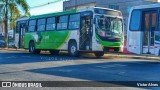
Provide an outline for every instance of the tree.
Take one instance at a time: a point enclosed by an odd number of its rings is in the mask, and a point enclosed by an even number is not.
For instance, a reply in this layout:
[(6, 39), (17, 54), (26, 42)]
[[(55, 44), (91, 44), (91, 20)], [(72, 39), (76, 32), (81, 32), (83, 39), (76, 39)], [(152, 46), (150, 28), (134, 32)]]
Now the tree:
[(5, 30), (4, 28), (5, 32), (5, 39), (6, 45), (7, 47), (8, 37), (8, 21), (10, 20), (11, 21), (13, 26), (15, 26), (15, 22), (17, 18), (21, 17), (21, 10), (24, 11), (25, 15), (29, 15), (28, 16), (30, 15), (29, 10), (29, 6), (26, 1), (27, 0), (0, 0), (0, 2), (4, 3), (5, 5), (4, 15), (3, 22), (4, 20)]

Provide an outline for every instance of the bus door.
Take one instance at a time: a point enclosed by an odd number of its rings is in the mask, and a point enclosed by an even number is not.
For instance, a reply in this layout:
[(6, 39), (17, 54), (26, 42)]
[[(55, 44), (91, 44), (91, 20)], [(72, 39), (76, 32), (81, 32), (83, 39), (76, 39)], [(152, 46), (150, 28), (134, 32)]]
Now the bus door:
[(92, 50), (92, 37), (91, 22), (91, 17), (90, 13), (87, 12), (86, 14), (82, 14), (81, 17), (80, 21), (81, 19), (80, 23), (81, 21), (80, 29), (80, 33), (79, 48), (81, 50)]
[(155, 38), (153, 37), (155, 37), (155, 33), (154, 32), (156, 28), (156, 25), (157, 21), (156, 23), (157, 18), (157, 14), (156, 9), (155, 11), (151, 11), (143, 12), (142, 16), (143, 18), (143, 23), (144, 21), (143, 26), (143, 31), (142, 40), (143, 38), (142, 42), (143, 40), (142, 45), (142, 53), (147, 54), (154, 54), (155, 50), (154, 43)]
[(19, 34), (19, 48), (23, 48), (24, 46), (24, 36), (26, 29), (26, 24), (25, 23), (21, 23), (20, 25)]

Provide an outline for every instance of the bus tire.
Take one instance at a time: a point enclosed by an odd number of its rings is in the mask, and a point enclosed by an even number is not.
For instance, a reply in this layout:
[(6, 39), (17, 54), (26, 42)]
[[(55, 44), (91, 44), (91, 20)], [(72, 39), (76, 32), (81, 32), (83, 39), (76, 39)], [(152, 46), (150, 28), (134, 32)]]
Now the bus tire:
[(33, 54), (39, 54), (41, 50), (36, 50), (35, 45), (33, 41), (32, 40), (29, 44), (29, 52)]
[(59, 54), (59, 50), (50, 50), (50, 54), (54, 55), (58, 55)]
[(78, 56), (77, 46), (76, 42), (70, 42), (69, 44), (68, 51), (71, 56)]
[(104, 54), (104, 52), (95, 52), (95, 56), (98, 57), (98, 58), (103, 56)]

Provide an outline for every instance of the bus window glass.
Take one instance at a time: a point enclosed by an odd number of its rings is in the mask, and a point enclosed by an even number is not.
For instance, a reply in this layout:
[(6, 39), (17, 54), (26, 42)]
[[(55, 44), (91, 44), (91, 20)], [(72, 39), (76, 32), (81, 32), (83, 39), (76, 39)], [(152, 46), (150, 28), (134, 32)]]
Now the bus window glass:
[[(160, 33), (156, 33), (155, 34), (155, 41), (156, 41), (160, 42)], [(160, 15), (159, 13), (158, 25), (158, 32), (160, 31)]]
[(52, 18), (48, 18), (47, 21), (46, 30), (50, 31), (55, 30), (56, 27), (55, 22), (55, 17), (50, 17)]
[(160, 13), (158, 16), (159, 19), (158, 20), (158, 30), (160, 30)]
[(156, 26), (156, 22), (157, 18), (156, 16), (156, 12), (153, 12), (152, 15), (152, 30), (155, 30)]
[(145, 17), (145, 21), (144, 24), (145, 22), (145, 26), (144, 30), (149, 30), (149, 13), (147, 13), (143, 16)]
[(104, 37), (109, 37), (113, 35), (118, 36), (116, 37), (121, 37), (122, 36), (123, 28), (123, 24), (122, 19), (118, 18), (108, 17), (106, 16), (102, 17), (98, 15), (96, 17), (96, 32), (99, 36)]
[(16, 33), (19, 33), (20, 28), (20, 24), (21, 23), (17, 22), (16, 27)]
[(140, 26), (141, 22), (140, 24), (141, 18), (141, 12), (138, 10), (134, 10), (132, 13), (130, 25), (130, 30), (134, 30), (135, 31), (139, 30)]
[(37, 31), (45, 31), (45, 19), (39, 19), (37, 25)]
[(34, 25), (36, 24), (36, 20), (30, 20), (29, 22), (29, 26)]
[(29, 23), (28, 31), (32, 32), (35, 31), (36, 20), (30, 20)]
[(67, 29), (68, 20), (68, 16), (61, 16), (60, 15), (59, 20), (57, 24), (57, 29), (61, 30), (66, 29)]
[(78, 29), (80, 25), (80, 14), (73, 14), (75, 15), (70, 15), (69, 22), (69, 29)]

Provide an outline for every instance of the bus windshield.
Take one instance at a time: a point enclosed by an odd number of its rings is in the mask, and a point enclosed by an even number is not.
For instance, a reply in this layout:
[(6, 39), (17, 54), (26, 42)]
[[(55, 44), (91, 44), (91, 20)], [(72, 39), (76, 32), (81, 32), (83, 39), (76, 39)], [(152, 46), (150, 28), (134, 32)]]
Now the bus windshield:
[(96, 16), (96, 26), (97, 34), (103, 37), (107, 37), (115, 35), (113, 36), (121, 36), (122, 35), (123, 27), (122, 19), (117, 18), (113, 17), (109, 17), (105, 16), (101, 17), (103, 16)]

